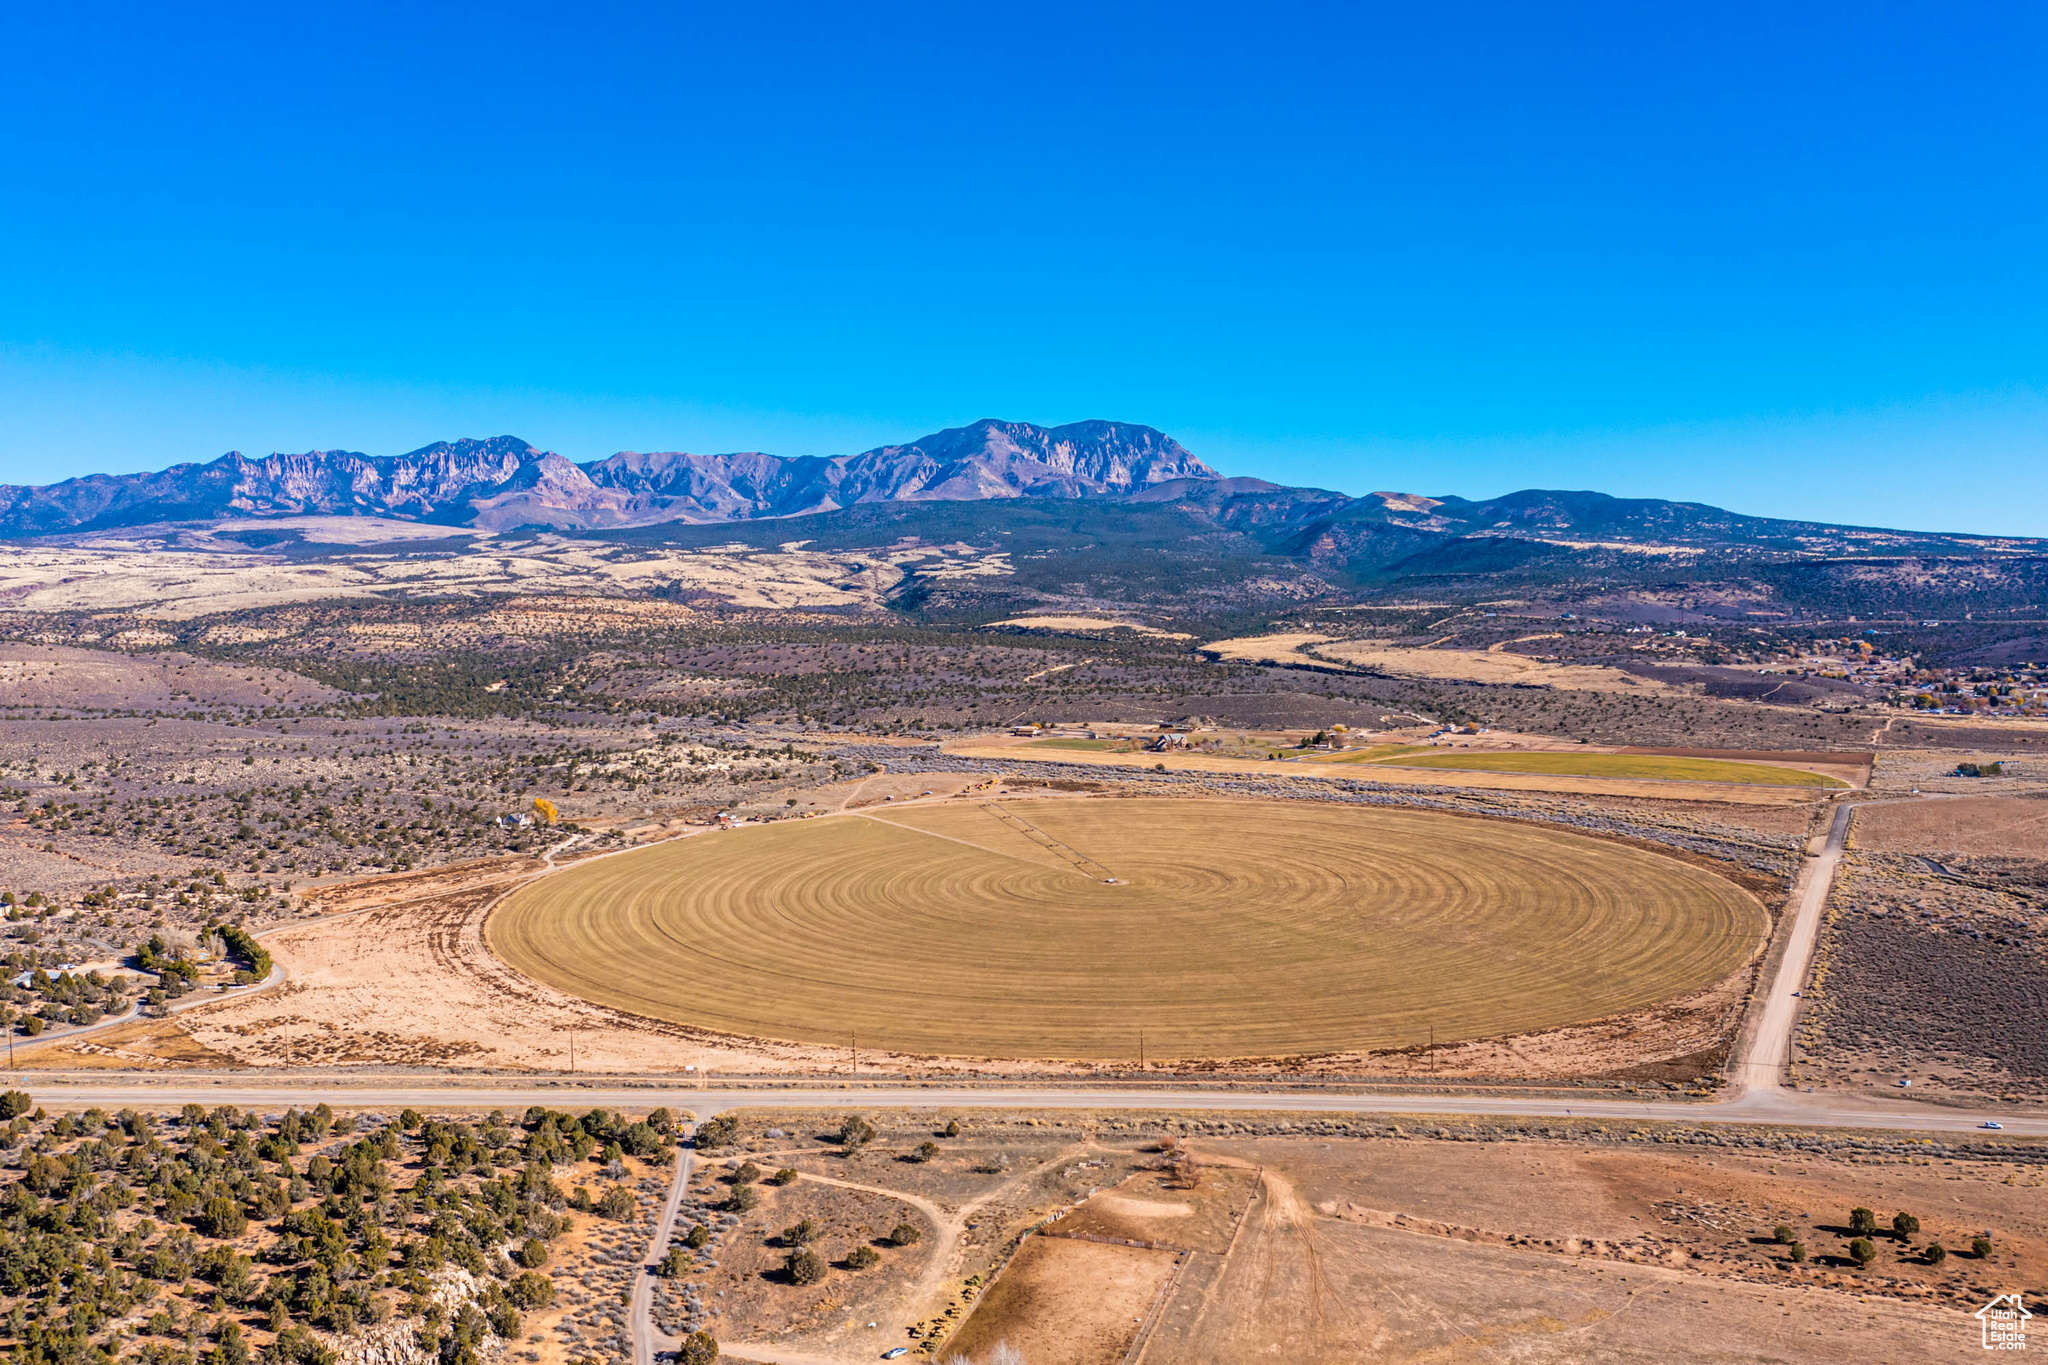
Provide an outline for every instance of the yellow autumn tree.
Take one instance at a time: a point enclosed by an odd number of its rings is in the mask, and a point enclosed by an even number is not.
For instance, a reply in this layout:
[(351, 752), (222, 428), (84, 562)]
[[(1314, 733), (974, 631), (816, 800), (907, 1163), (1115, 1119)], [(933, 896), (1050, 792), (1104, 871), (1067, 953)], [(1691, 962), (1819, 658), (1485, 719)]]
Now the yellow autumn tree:
[(559, 813), (555, 804), (547, 798), (535, 798), (533, 805), (535, 814), (543, 824), (550, 826), (557, 824), (559, 819)]

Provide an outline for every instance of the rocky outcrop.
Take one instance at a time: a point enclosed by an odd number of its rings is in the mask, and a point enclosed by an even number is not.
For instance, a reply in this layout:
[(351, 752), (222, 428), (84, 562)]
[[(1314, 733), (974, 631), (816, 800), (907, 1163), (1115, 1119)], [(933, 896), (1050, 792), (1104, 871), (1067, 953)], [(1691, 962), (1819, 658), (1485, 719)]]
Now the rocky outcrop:
[(1051, 428), (989, 419), (852, 456), (786, 458), (755, 452), (715, 455), (625, 452), (582, 465), (511, 436), (439, 442), (394, 458), (337, 450), (271, 455), (254, 461), (235, 451), (214, 461), (135, 475), (94, 475), (41, 487), (0, 486), (0, 534), (31, 535), (187, 520), (298, 515), (369, 515), (497, 529), (531, 524), (571, 529), (748, 519), (833, 510), (866, 502), (1037, 497), (1106, 499), (1169, 481), (1210, 480), (1218, 476), (1171, 438), (1148, 427), (1097, 420)]

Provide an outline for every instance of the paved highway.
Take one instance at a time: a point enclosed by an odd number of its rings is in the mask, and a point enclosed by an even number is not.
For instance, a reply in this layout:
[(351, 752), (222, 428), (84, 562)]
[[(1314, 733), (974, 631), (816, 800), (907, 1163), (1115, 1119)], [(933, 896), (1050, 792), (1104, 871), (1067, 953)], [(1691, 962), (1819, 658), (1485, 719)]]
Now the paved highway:
[(1393, 1115), (1460, 1115), (1514, 1117), (1588, 1117), (1659, 1121), (1771, 1124), (1826, 1129), (1884, 1129), (1961, 1133), (1995, 1117), (2009, 1133), (2048, 1136), (2048, 1117), (2031, 1118), (1778, 1090), (1755, 1090), (1711, 1101), (1419, 1094), (1360, 1091), (1223, 1091), (1194, 1085), (1151, 1088), (1002, 1085), (769, 1086), (705, 1090), (653, 1082), (586, 1085), (454, 1082), (384, 1078), (278, 1081), (251, 1078), (244, 1074), (214, 1081), (188, 1075), (164, 1079), (48, 1080), (17, 1074), (11, 1079), (45, 1105), (160, 1108), (191, 1103), (270, 1109), (327, 1103), (371, 1109), (511, 1109), (536, 1104), (565, 1109), (669, 1106), (703, 1117), (736, 1110), (785, 1108), (868, 1109), (901, 1107), (1177, 1110)]

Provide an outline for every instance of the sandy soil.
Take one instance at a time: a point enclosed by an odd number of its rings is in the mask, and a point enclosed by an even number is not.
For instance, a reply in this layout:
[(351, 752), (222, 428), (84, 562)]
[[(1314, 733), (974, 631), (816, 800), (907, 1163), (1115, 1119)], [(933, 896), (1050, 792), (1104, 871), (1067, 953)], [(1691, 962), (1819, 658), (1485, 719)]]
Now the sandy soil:
[(2048, 800), (1996, 796), (1869, 806), (1856, 812), (1850, 838), (1852, 847), (1883, 852), (1976, 854), (2048, 859)]
[(1392, 676), (1499, 684), (1523, 684), (1636, 693), (1664, 690), (1663, 682), (1607, 667), (1556, 663), (1509, 652), (1499, 647), (1483, 651), (1400, 648), (1369, 641), (1347, 641), (1326, 635), (1283, 633), (1213, 641), (1201, 648), (1222, 659), (1329, 667), (1346, 665)]
[[(2048, 1268), (2043, 1222), (2048, 1202), (2038, 1174), (2006, 1167), (1896, 1160), (1872, 1166), (1786, 1155), (1671, 1154), (1544, 1142), (1271, 1141), (1199, 1143), (1198, 1151), (1263, 1169), (1264, 1188), (1230, 1254), (1214, 1276), (1189, 1275), (1168, 1307), (1143, 1359), (1204, 1362), (1277, 1358), (1302, 1362), (1374, 1360), (1669, 1361), (1672, 1341), (1712, 1339), (1718, 1360), (1957, 1360), (1981, 1356), (1969, 1311), (1992, 1287), (2036, 1283)], [(1870, 1269), (1856, 1271), (1842, 1254), (1850, 1206), (1917, 1210), (1924, 1232), (1954, 1248), (1988, 1225), (2000, 1248), (1990, 1264), (1955, 1255), (1937, 1269), (1887, 1237)], [(1789, 1223), (1812, 1257), (1796, 1267), (1769, 1238), (1776, 1223)]]
[(423, 899), (492, 885), (507, 884), (545, 869), (540, 858), (515, 855), (457, 863), (412, 873), (365, 878), (352, 878), (309, 882), (295, 897), (301, 909), (328, 915), (340, 914), (410, 899)]
[(960, 1331), (950, 1338), (938, 1358), (946, 1361), (959, 1354), (980, 1361), (1000, 1342), (1006, 1342), (1033, 1365), (1120, 1365), (1143, 1319), (1180, 1267), (1183, 1257), (1175, 1251), (1103, 1244), (1057, 1237), (1030, 1237)]

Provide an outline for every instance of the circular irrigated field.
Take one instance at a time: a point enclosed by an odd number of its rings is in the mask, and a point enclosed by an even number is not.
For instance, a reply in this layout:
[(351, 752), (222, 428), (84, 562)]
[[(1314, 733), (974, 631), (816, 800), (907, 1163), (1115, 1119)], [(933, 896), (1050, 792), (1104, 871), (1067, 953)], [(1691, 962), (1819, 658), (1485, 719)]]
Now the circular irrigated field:
[(1112, 1060), (1148, 1056), (1192, 1059), (1325, 1053), (1497, 1035), (1583, 1021), (1668, 999), (1727, 977), (1757, 950), (1766, 920), (1758, 902), (1728, 881), (1674, 860), (1600, 840), (1530, 826), (1422, 813), (1302, 803), (1052, 799), (900, 808), (711, 834), (576, 866), (519, 891), (487, 921), (489, 946), (514, 968), (580, 996), (644, 1015), (724, 1032), (790, 1041), (964, 1056)]

